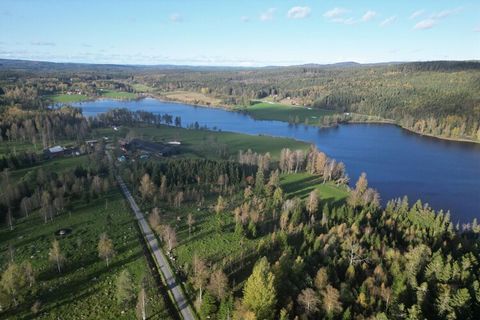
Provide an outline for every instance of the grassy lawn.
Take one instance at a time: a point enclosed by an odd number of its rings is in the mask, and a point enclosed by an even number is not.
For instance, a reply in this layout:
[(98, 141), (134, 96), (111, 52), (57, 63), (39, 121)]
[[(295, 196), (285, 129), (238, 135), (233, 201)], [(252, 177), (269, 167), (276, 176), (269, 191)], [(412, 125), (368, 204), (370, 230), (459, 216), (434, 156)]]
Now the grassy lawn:
[(11, 170), (10, 173), (11, 178), (15, 181), (19, 180), (26, 176), (28, 173), (41, 168), (43, 169), (45, 173), (50, 172), (55, 172), (59, 174), (65, 171), (73, 169), (78, 166), (88, 164), (88, 155), (82, 155), (80, 156), (72, 157), (68, 157), (45, 160), (33, 166), (16, 170)]
[(221, 100), (214, 97), (203, 94), (199, 92), (183, 91), (174, 91), (170, 92), (167, 92), (163, 94), (165, 98), (186, 103), (205, 105), (210, 105), (214, 106), (223, 104)]
[[(76, 200), (70, 214), (66, 213), (56, 217), (53, 222), (45, 224), (38, 213), (16, 221), (14, 231), (8, 231), (4, 225), (0, 231), (1, 266), (5, 266), (8, 257), (7, 248), (10, 243), (15, 249), (14, 260), (19, 263), (29, 259), (37, 275), (37, 281), (34, 287), (34, 297), (28, 296), (26, 302), (6, 315), (9, 319), (28, 319), (32, 317), (30, 307), (35, 300), (40, 300), (43, 305), (38, 319), (134, 319), (135, 307), (120, 307), (115, 300), (115, 281), (121, 271), (127, 269), (133, 276), (134, 282), (138, 287), (144, 275), (151, 279), (137, 234), (133, 217), (119, 191), (115, 188), (110, 193), (88, 203)], [(72, 228), (72, 233), (62, 238), (58, 238), (63, 253), (66, 259), (65, 267), (60, 275), (55, 269), (48, 260), (48, 254), (55, 231), (61, 228)], [(98, 257), (97, 248), (99, 236), (102, 232), (107, 232), (114, 244), (116, 255), (108, 266)], [(152, 315), (151, 319), (168, 319), (164, 306), (163, 299), (152, 284), (149, 300)]]
[(333, 114), (333, 111), (309, 108), (302, 106), (293, 106), (275, 103), (262, 102), (253, 105), (247, 108), (247, 111), (253, 118), (261, 120), (275, 120), (289, 122), (293, 122), (297, 119), (299, 123), (306, 123), (307, 120), (309, 125), (317, 125), (320, 119), (324, 116)]
[(132, 87), (133, 87), (135, 91), (143, 93), (151, 92), (154, 91), (154, 88), (151, 87), (144, 84), (138, 83), (137, 84), (133, 84)]
[(280, 181), (282, 189), (286, 192), (289, 197), (297, 196), (305, 199), (312, 190), (317, 190), (318, 193), (322, 201), (334, 204), (339, 204), (345, 201), (348, 194), (347, 190), (345, 186), (337, 186), (332, 182), (323, 183), (322, 179), (318, 176), (307, 173), (298, 173), (294, 174), (283, 175)]
[(136, 99), (137, 97), (137, 95), (135, 93), (119, 91), (108, 90), (102, 89), (104, 90), (100, 91), (102, 97), (113, 99), (123, 100)]
[(265, 136), (257, 136), (226, 132), (217, 132), (205, 130), (197, 130), (163, 126), (153, 127), (134, 128), (132, 129), (136, 136), (155, 141), (162, 142), (173, 140), (180, 140), (182, 143), (181, 151), (183, 156), (191, 157), (191, 156), (211, 158), (218, 158), (218, 148), (226, 148), (226, 153), (231, 157), (236, 157), (239, 150), (246, 150), (251, 149), (256, 152), (261, 153), (269, 152), (274, 159), (278, 160), (282, 148), (299, 149), (308, 150), (309, 144), (291, 139)]
[(36, 144), (37, 149), (35, 151), (35, 147), (31, 142), (13, 141), (4, 141), (0, 143), (0, 155), (4, 155), (12, 153), (18, 153), (26, 151), (27, 152), (33, 152), (31, 151), (41, 152), (43, 148), (40, 142)]
[(52, 95), (48, 97), (53, 100), (54, 103), (69, 103), (80, 102), (88, 99), (89, 97), (85, 95), (75, 94), (70, 95), (66, 94), (55, 94), (57, 95)]

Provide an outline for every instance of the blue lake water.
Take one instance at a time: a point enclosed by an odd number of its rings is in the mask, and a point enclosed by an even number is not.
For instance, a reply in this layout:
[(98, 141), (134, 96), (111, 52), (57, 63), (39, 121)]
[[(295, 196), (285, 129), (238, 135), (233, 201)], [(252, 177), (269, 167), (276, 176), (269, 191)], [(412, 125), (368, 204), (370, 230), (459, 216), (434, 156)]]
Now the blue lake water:
[[(442, 140), (416, 135), (393, 125), (361, 124), (342, 125), (335, 128), (321, 129), (302, 125), (292, 126), (287, 123), (278, 121), (257, 121), (247, 115), (218, 109), (197, 107), (184, 104), (164, 102), (149, 98), (136, 101), (99, 100), (75, 104), (83, 109), (84, 115), (91, 116), (115, 108), (127, 108), (133, 111), (143, 110), (158, 114), (166, 113), (181, 117), (183, 126), (187, 126), (197, 121), (200, 125), (227, 131), (256, 135), (260, 134), (292, 138), (312, 143), (331, 157), (344, 162), (352, 184), (356, 181), (361, 172), (366, 172), (369, 184), (380, 192), (383, 201), (407, 195), (411, 203), (419, 199), (430, 204), (435, 209), (450, 210), (454, 221), (467, 222), (476, 217), (480, 219), (480, 144), (462, 143)], [(253, 144), (250, 149), (256, 150)]]

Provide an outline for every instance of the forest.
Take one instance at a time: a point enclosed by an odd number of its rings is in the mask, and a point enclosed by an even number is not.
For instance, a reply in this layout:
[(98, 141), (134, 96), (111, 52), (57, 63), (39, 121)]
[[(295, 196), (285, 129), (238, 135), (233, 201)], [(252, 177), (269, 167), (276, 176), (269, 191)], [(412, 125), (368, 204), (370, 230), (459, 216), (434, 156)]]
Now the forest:
[[(475, 319), (479, 309), (479, 227), (477, 221), (461, 226), (452, 224), (448, 213), (434, 211), (420, 201), (411, 204), (407, 198), (390, 200), (384, 208), (380, 207), (378, 193), (369, 187), (366, 175), (362, 174), (344, 201), (334, 203), (321, 199), (321, 191), (313, 190), (304, 197), (290, 196), (282, 189), (281, 178), (303, 172), (319, 177), (325, 183), (344, 184), (343, 166), (313, 147), (307, 152), (284, 149), (277, 161), (270, 161), (269, 154), (261, 155), (251, 151), (239, 153), (239, 168), (220, 161), (195, 160), (136, 163), (125, 168), (124, 175), (137, 191), (136, 196), (149, 213), (148, 220), (169, 251), (183, 252), (185, 246), (190, 247), (189, 255), (181, 258), (178, 267), (186, 277), (201, 319), (319, 319)], [(224, 246), (229, 246), (230, 237), (248, 247), (237, 252), (218, 251), (203, 244), (204, 233), (208, 233)], [(194, 207), (205, 212), (206, 217), (194, 211)]]

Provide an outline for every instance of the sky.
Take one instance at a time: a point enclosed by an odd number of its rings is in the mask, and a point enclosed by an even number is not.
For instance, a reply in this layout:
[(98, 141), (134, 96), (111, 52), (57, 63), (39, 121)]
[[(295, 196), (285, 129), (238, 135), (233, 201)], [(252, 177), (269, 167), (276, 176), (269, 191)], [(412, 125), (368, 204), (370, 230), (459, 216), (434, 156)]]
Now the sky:
[(285, 65), (312, 63), (333, 63), (347, 61), (366, 63), (397, 61), (453, 60), (480, 60), (480, 0), (430, 0), (338, 1), (316, 0), (309, 1), (251, 0), (94, 0), (0, 0), (0, 58), (89, 63), (246, 66)]

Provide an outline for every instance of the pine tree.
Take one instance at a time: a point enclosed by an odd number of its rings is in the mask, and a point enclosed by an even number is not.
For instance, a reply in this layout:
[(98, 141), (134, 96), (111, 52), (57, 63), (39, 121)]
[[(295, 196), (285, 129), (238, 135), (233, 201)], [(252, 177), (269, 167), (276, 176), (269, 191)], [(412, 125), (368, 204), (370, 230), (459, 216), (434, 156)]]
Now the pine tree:
[(261, 194), (263, 192), (264, 188), (265, 181), (264, 175), (263, 168), (259, 167), (258, 168), (255, 178), (255, 191), (257, 194)]

